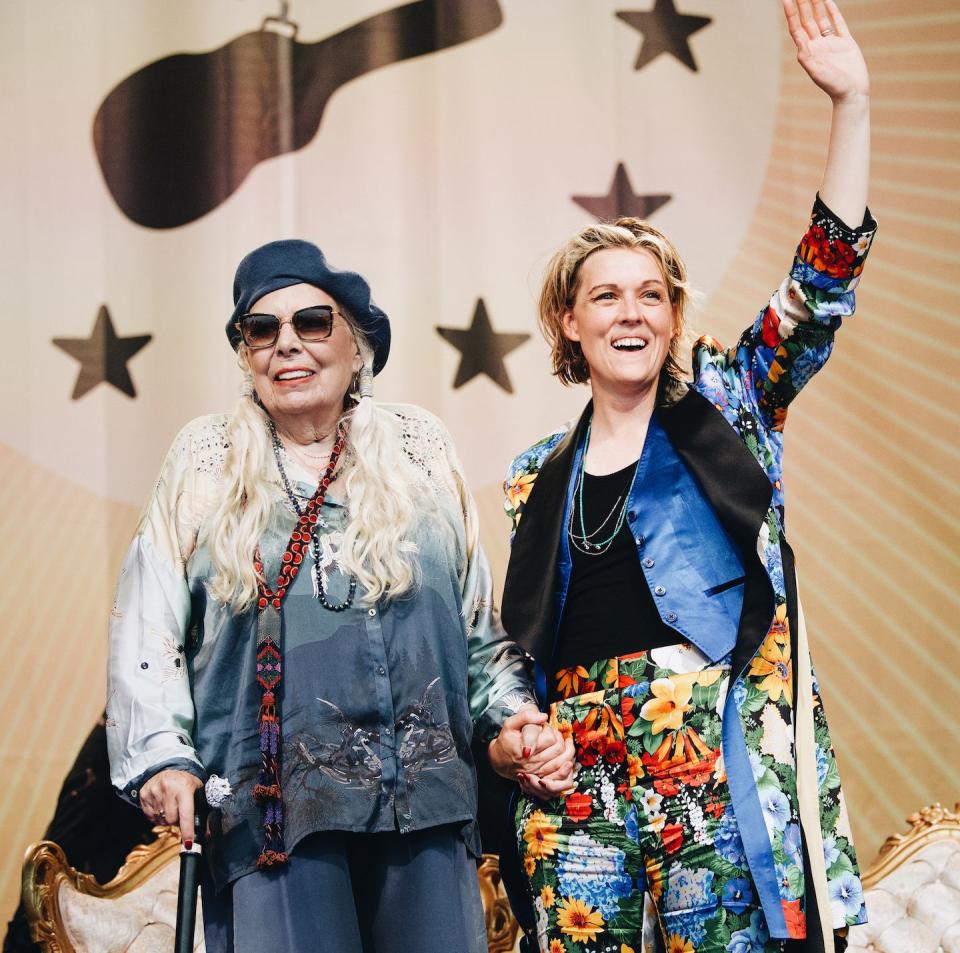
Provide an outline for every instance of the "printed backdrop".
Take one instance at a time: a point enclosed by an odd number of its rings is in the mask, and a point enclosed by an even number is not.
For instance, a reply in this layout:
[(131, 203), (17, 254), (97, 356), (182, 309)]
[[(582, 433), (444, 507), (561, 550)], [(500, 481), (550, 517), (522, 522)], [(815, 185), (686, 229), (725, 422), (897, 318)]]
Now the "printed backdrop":
[[(825, 155), (830, 105), (799, 70), (775, 0), (446, 0), (277, 3), (273, 0), (99, 0), (1, 0), (0, 290), (4, 361), (0, 384), (0, 521), (6, 682), (0, 739), (0, 902), (13, 908), (23, 849), (43, 833), (63, 775), (104, 704), (105, 624), (118, 565), (167, 446), (187, 419), (232, 406), (240, 377), (223, 333), (235, 263), (252, 247), (281, 236), (314, 239), (335, 264), (363, 271), (395, 327), (392, 357), (376, 386), (380, 399), (419, 403), (442, 416), (454, 435), (481, 509), (485, 545), (501, 579), (508, 553), (499, 482), (512, 455), (580, 409), (588, 392), (555, 383), (535, 323), (535, 296), (545, 259), (566, 236), (587, 221), (630, 213), (649, 217), (678, 242), (703, 297), (696, 326), (729, 342), (766, 302), (802, 233)], [(791, 412), (787, 470), (790, 530), (804, 582), (804, 597), (861, 851), (866, 861), (912, 809), (960, 797), (958, 758), (958, 385), (957, 254), (960, 243), (960, 15), (953, 0), (845, 0), (842, 6), (872, 69), (875, 111), (872, 207), (882, 226), (851, 321), (829, 368)]]

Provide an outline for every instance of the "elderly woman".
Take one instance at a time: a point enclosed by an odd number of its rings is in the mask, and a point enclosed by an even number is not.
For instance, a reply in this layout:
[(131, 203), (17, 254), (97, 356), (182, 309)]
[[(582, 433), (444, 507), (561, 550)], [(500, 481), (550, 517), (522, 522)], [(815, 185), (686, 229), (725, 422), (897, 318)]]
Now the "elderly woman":
[(524, 870), (530, 940), (544, 953), (641, 950), (645, 893), (668, 953), (832, 950), (848, 926), (865, 921), (863, 894), (826, 720), (810, 662), (790, 547), (785, 537), (781, 467), (784, 426), (789, 403), (826, 361), (843, 317), (853, 314), (854, 292), (876, 226), (866, 208), (869, 145), (868, 74), (860, 52), (834, 3), (784, 0), (801, 66), (834, 103), (829, 153), (812, 220), (787, 277), (732, 350), (704, 337), (693, 348), (693, 384), (683, 374), (684, 321), (689, 292), (685, 267), (671, 242), (648, 223), (631, 218), (584, 228), (563, 246), (548, 267), (540, 302), (540, 322), (553, 351), (554, 373), (565, 383), (589, 382), (593, 397), (577, 423), (542, 440), (515, 459), (506, 484), (515, 531), (503, 602), (505, 626), (545, 674), (552, 723), (576, 741), (576, 790), (545, 805), (521, 797), (516, 816), (518, 847)]
[(340, 952), (487, 950), (474, 861), (478, 853), (472, 735), (489, 742), (491, 763), (532, 793), (555, 794), (569, 784), (573, 752), (535, 707), (523, 654), (504, 637), (492, 605), (490, 572), (478, 542), (474, 507), (448, 435), (436, 419), (416, 407), (375, 405), (371, 382), (387, 361), (391, 328), (361, 275), (331, 267), (319, 249), (305, 241), (278, 241), (256, 249), (239, 264), (234, 285), (234, 312), (226, 327), (246, 382), (234, 414), (199, 418), (186, 426), (172, 446), (123, 567), (110, 628), (108, 731), (113, 783), (154, 821), (179, 825), (188, 848), (193, 839), (194, 794), (203, 784), (210, 808), (203, 907), (207, 951), (296, 951), (321, 947)]

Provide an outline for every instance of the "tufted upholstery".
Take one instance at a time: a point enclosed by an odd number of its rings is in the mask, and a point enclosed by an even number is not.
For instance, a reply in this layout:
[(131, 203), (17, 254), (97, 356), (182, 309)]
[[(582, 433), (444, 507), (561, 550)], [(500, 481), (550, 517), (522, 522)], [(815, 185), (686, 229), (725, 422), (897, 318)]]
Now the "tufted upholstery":
[(960, 953), (960, 814), (946, 810), (935, 805), (909, 817), (912, 827), (909, 833), (889, 838), (876, 861), (864, 878), (869, 923), (850, 929), (848, 953)]

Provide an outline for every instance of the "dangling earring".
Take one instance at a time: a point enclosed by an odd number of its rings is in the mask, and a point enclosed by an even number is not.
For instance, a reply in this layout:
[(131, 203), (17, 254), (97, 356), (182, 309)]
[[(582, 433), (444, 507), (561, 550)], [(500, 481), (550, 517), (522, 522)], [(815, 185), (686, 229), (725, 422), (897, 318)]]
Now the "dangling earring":
[(373, 393), (373, 372), (370, 366), (364, 364), (361, 368), (358, 374), (359, 381), (358, 386), (359, 395), (361, 399), (365, 397), (372, 397)]

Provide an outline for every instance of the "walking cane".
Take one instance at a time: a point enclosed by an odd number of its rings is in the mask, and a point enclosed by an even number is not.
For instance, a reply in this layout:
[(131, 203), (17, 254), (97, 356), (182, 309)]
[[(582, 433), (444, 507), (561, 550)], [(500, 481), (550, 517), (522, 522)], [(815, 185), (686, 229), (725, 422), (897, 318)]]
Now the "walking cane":
[(198, 889), (200, 881), (201, 841), (205, 819), (205, 799), (202, 787), (195, 794), (194, 840), (189, 850), (181, 842), (180, 861), (180, 871), (177, 906), (175, 941), (174, 953), (193, 953)]

